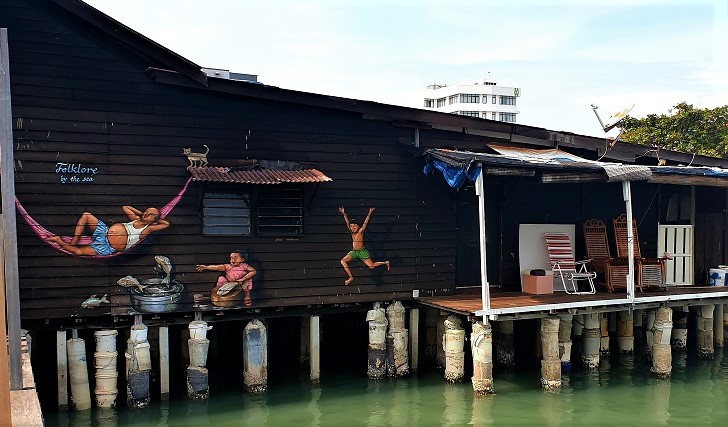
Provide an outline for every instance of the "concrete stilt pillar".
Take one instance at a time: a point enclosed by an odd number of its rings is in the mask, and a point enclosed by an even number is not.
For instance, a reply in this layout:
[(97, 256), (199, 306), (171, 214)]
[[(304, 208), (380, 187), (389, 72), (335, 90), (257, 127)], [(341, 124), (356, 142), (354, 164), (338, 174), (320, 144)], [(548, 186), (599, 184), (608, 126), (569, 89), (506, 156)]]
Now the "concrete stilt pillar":
[(500, 367), (511, 368), (515, 366), (514, 345), (514, 321), (510, 320), (505, 320), (494, 323), (495, 328), (496, 362)]
[(584, 319), (584, 315), (579, 314), (573, 316), (572, 325), (572, 350), (571, 352), (573, 360), (578, 360), (582, 357), (583, 351), (583, 337)]
[(714, 304), (704, 305), (698, 306), (697, 331), (697, 337), (696, 335), (698, 357), (705, 359), (712, 359), (714, 355), (713, 332), (713, 317), (715, 306)]
[(460, 320), (455, 314), (447, 317), (444, 323), (443, 346), (445, 357), (445, 368), (444, 377), (446, 381), (453, 383), (462, 381), (464, 374), (464, 338), (465, 332)]
[(559, 322), (558, 342), (559, 346), (559, 356), (561, 363), (561, 373), (569, 373), (571, 369), (571, 356), (572, 344), (571, 337), (573, 321), (573, 315), (568, 313), (558, 314)]
[(670, 346), (672, 323), (672, 309), (668, 307), (662, 307), (656, 310), (653, 330), (652, 345), (652, 365), (651, 372), (658, 378), (665, 379), (670, 377), (672, 368), (671, 345)]
[(638, 310), (634, 310), (633, 315), (634, 324), (633, 328), (634, 342), (635, 353), (640, 352), (644, 352), (645, 339), (644, 316), (644, 309), (640, 309)]
[(594, 313), (584, 315), (584, 327), (582, 332), (583, 340), (583, 346), (582, 361), (584, 366), (589, 369), (594, 369), (598, 368), (600, 359), (600, 343), (601, 339), (599, 314)]
[(116, 339), (118, 331), (111, 329), (94, 331), (96, 346), (94, 356), (94, 360), (96, 384), (95, 391), (97, 407), (102, 408), (111, 408), (116, 406), (117, 392), (117, 380), (118, 376), (117, 367), (117, 352)]
[(633, 354), (634, 348), (633, 318), (633, 312), (629, 310), (619, 311), (617, 318), (617, 341), (619, 350), (621, 355)]
[(130, 337), (127, 342), (127, 350), (125, 354), (126, 362), (127, 392), (127, 406), (131, 408), (144, 408), (150, 403), (150, 396), (149, 377), (151, 369), (151, 361), (150, 346), (147, 338), (148, 330), (146, 326), (138, 319), (137, 323), (131, 327), (130, 333)]
[(541, 319), (542, 360), (541, 363), (541, 382), (544, 390), (553, 390), (561, 388), (561, 361), (559, 355), (559, 325), (560, 321), (558, 317), (546, 317)]
[(387, 370), (389, 376), (394, 376), (399, 377), (406, 376), (409, 372), (408, 345), (408, 332), (405, 326), (405, 310), (400, 301), (394, 301), (386, 310), (388, 321), (388, 328), (389, 332), (387, 336), (387, 351), (392, 356), (388, 357), (389, 362)]
[(309, 348), (310, 340), (311, 316), (305, 315), (300, 317), (300, 355), (299, 359), (301, 367), (308, 367), (310, 359), (310, 346)]
[(367, 374), (369, 379), (381, 379), (386, 377), (386, 356), (386, 331), (388, 323), (384, 309), (380, 307), (379, 303), (375, 303), (373, 309), (368, 311), (366, 319), (369, 325), (369, 337)]
[(266, 327), (259, 319), (252, 319), (245, 327), (243, 333), (243, 363), (244, 385), (246, 391), (256, 394), (264, 393), (267, 389), (267, 332)]
[(493, 357), (492, 328), (488, 322), (477, 321), (472, 323), (471, 344), (471, 350), (473, 361), (473, 373), (472, 382), (475, 395), (488, 395), (494, 393), (493, 384)]
[(438, 317), (436, 333), (437, 333), (437, 341), (436, 360), (437, 368), (443, 370), (444, 370), (445, 366), (445, 351), (443, 346), (444, 340), (445, 326), (445, 322), (448, 317), (447, 314), (440, 313)]
[(187, 371), (187, 393), (189, 398), (203, 400), (209, 398), (209, 373), (206, 367), (206, 362), (209, 349), (210, 341), (207, 337), (207, 332), (210, 328), (207, 323), (201, 320), (193, 320), (188, 326), (190, 337), (188, 341), (189, 360), (190, 362)]
[(419, 332), (420, 324), (419, 326), (420, 310), (417, 308), (413, 308), (409, 310), (409, 343), (410, 365), (410, 372), (417, 372), (419, 361)]
[(309, 331), (308, 335), (309, 339), (308, 347), (309, 349), (309, 371), (311, 383), (316, 384), (320, 382), (320, 317), (316, 315), (310, 316), (308, 321)]
[(605, 358), (609, 358), (610, 351), (609, 324), (609, 313), (602, 313), (600, 316), (600, 352), (601, 356)]
[(724, 309), (723, 304), (716, 304), (715, 307), (713, 326), (714, 347), (720, 349), (724, 348), (724, 334), (722, 329), (723, 325)]
[(656, 316), (656, 309), (647, 309), (645, 317), (645, 355), (648, 360), (652, 361), (654, 352), (653, 344), (654, 340), (654, 328)]
[(682, 352), (686, 351), (687, 345), (689, 309), (686, 305), (682, 307), (675, 307), (673, 310), (673, 327), (671, 339), (671, 344), (675, 352)]
[(425, 317), (424, 321), (425, 325), (425, 357), (432, 360), (436, 360), (437, 356), (438, 339), (438, 335), (437, 331), (438, 327), (439, 313), (437, 309), (430, 308), (425, 311)]

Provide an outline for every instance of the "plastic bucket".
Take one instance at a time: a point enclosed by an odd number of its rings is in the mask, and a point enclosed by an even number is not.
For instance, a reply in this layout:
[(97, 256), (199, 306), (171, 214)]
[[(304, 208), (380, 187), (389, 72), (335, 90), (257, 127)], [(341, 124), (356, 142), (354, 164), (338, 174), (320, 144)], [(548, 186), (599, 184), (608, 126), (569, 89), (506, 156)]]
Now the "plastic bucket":
[(147, 341), (147, 337), (148, 329), (146, 325), (142, 324), (132, 325), (130, 332), (130, 340), (136, 342), (143, 342)]
[(115, 330), (101, 330), (99, 331), (95, 331), (94, 335), (96, 343), (96, 353), (112, 352), (116, 352), (116, 338), (119, 332)]
[(190, 338), (193, 339), (202, 340), (206, 339), (206, 332), (213, 327), (208, 326), (206, 322), (202, 321), (192, 321), (188, 326), (190, 334)]
[(116, 402), (117, 394), (117, 380), (118, 374), (115, 372), (109, 373), (97, 372), (95, 376), (96, 380), (96, 389), (95, 387), (96, 402), (98, 407), (107, 408), (114, 407)]
[(709, 269), (709, 282), (710, 286), (726, 286), (726, 275), (728, 274), (728, 270), (724, 269), (715, 268), (713, 269)]
[(199, 367), (204, 367), (206, 363), (210, 341), (207, 339), (199, 340), (201, 339), (189, 339), (188, 344), (190, 359), (190, 366)]

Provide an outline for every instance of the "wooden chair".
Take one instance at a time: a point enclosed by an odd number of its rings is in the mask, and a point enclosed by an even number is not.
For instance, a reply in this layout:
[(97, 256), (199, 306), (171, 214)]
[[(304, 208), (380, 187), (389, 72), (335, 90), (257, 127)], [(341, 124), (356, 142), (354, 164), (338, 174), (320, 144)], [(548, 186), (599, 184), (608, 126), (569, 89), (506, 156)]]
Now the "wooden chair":
[[(664, 287), (665, 281), (666, 262), (667, 258), (643, 258), (641, 254), (636, 224), (633, 219), (632, 223), (634, 243), (634, 250), (632, 255), (635, 260), (635, 286), (641, 290), (644, 288), (651, 288)], [(618, 257), (625, 257), (629, 256), (628, 251), (627, 224), (626, 214), (622, 214), (613, 219), (613, 224), (617, 253)]]
[[(545, 233), (544, 236), (553, 273), (557, 277), (561, 279), (565, 291), (569, 294), (595, 294), (595, 289), (593, 281), (597, 273), (587, 271), (586, 266), (588, 260), (580, 261), (575, 261), (573, 252), (569, 236), (564, 233)], [(589, 287), (589, 291), (579, 291), (578, 283), (581, 281), (587, 281)], [(567, 286), (567, 281), (570, 286)]]
[(626, 258), (612, 257), (609, 248), (606, 226), (603, 221), (596, 219), (591, 219), (583, 222), (583, 228), (586, 252), (586, 257), (591, 260), (586, 264), (597, 273), (602, 274), (604, 278), (604, 283), (608, 292), (612, 292), (617, 288), (627, 288), (628, 261)]

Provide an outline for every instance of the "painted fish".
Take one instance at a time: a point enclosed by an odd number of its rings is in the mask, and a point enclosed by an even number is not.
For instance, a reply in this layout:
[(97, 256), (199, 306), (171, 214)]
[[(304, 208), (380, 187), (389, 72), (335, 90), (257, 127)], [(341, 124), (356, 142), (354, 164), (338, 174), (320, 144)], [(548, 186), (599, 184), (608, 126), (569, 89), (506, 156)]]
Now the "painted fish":
[(165, 276), (162, 281), (162, 284), (169, 285), (171, 281), (171, 277), (172, 265), (170, 260), (165, 256), (160, 255), (156, 255), (154, 258), (159, 267), (165, 274)]
[(117, 284), (124, 287), (137, 286), (141, 283), (135, 278), (129, 275), (117, 280)]
[(98, 294), (94, 294), (83, 302), (81, 305), (82, 308), (94, 308), (99, 306), (100, 304), (105, 303), (110, 303), (110, 302), (107, 298), (107, 294), (105, 294), (100, 298), (97, 297)]

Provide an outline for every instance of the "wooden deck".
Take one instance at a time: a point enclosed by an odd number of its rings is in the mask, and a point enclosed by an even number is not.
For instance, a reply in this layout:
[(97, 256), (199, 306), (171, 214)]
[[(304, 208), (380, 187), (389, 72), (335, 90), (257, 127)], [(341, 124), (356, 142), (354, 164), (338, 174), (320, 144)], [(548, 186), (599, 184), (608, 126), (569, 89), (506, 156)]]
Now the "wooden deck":
[(518, 318), (539, 317), (546, 313), (562, 312), (576, 310), (582, 313), (600, 311), (617, 311), (625, 309), (635, 309), (656, 307), (665, 304), (673, 306), (728, 303), (728, 287), (676, 287), (646, 292), (638, 292), (633, 301), (628, 300), (625, 293), (607, 293), (601, 292), (591, 295), (569, 295), (564, 293), (544, 294), (537, 295), (518, 292), (491, 292), (491, 305), (489, 313), (483, 313), (481, 295), (468, 292), (439, 297), (419, 297), (415, 299), (421, 304), (461, 315), (472, 316), (493, 315), (503, 318)]

